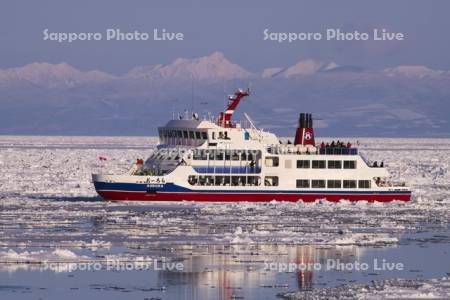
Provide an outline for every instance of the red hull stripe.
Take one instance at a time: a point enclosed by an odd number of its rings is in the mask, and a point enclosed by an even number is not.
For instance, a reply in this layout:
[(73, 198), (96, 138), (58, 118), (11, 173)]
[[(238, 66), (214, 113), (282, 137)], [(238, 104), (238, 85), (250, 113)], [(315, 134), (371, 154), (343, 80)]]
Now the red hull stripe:
[(216, 193), (194, 192), (187, 193), (165, 192), (156, 192), (152, 193), (123, 191), (99, 190), (98, 192), (104, 199), (109, 200), (154, 201), (184, 201), (217, 202), (269, 202), (273, 200), (295, 202), (299, 201), (308, 202), (313, 202), (317, 200), (326, 200), (335, 202), (340, 200), (361, 201), (371, 201), (388, 202), (393, 200), (410, 201), (411, 197), (411, 192), (401, 193), (395, 193), (391, 194), (387, 193), (378, 194), (380, 193), (350, 194), (312, 194), (260, 193)]

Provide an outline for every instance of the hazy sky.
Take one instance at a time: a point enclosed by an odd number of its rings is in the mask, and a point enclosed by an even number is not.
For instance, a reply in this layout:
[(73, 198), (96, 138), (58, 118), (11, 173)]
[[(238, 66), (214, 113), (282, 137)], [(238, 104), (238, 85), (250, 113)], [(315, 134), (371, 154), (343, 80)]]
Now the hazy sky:
[[(37, 61), (44, 61), (53, 63), (66, 62), (82, 69), (97, 69), (120, 74), (135, 66), (169, 62), (178, 57), (195, 57), (207, 55), (214, 51), (221, 51), (231, 60), (252, 71), (259, 71), (267, 67), (288, 66), (301, 59), (312, 58), (374, 68), (406, 64), (418, 64), (440, 69), (450, 69), (450, 36), (448, 32), (450, 28), (450, 1), (298, 1), (229, 0), (225, 1), (152, 0), (126, 1), (99, 0), (81, 1), (42, 0), (36, 1), (2, 0), (0, 11), (0, 68), (14, 67)], [(370, 30), (374, 28), (383, 28), (406, 34), (406, 40), (399, 42), (353, 42), (307, 41), (281, 44), (263, 40), (265, 28), (279, 32), (322, 32), (327, 28)], [(55, 42), (43, 41), (43, 31), (46, 27), (52, 32), (104, 32), (108, 28), (118, 28), (124, 31), (141, 31), (150, 32), (155, 28), (164, 28), (170, 31), (183, 32), (185, 36), (184, 41), (174, 42), (134, 41), (88, 41), (59, 44)]]

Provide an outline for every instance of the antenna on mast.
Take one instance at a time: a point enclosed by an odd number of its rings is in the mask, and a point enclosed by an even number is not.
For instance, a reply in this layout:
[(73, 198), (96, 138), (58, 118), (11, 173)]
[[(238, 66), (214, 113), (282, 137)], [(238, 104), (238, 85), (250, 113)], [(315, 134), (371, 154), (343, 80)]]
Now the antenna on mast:
[(223, 106), (225, 107), (227, 104), (228, 99), (228, 95), (226, 91), (226, 83), (224, 79), (223, 84), (223, 89), (224, 101)]
[(191, 110), (193, 113), (194, 109), (194, 102), (195, 104), (194, 99), (194, 78), (192, 74), (191, 77)]

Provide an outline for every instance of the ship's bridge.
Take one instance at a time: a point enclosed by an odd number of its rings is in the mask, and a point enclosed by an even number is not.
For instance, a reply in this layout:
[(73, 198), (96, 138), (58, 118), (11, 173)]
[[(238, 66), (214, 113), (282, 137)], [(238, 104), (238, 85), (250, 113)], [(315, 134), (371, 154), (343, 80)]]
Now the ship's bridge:
[(271, 144), (278, 143), (278, 139), (274, 134), (252, 127), (249, 123), (240, 122), (236, 123), (234, 127), (224, 127), (217, 125), (217, 122), (206, 120), (189, 119), (191, 120), (180, 119), (182, 120), (171, 120), (164, 126), (158, 128), (159, 134), (160, 144), (171, 147), (176, 146), (198, 147), (204, 145), (208, 147), (214, 147), (220, 145), (234, 145), (242, 147), (246, 145), (249, 146), (254, 142), (261, 143), (266, 145)]
[(172, 147), (176, 146), (197, 147), (203, 146), (206, 147), (213, 147), (225, 145), (230, 147), (239, 149), (243, 147), (257, 147), (263, 145), (268, 145), (278, 143), (278, 138), (273, 134), (256, 128), (248, 115), (245, 114), (248, 122), (232, 122), (231, 118), (240, 101), (244, 98), (250, 95), (250, 91), (238, 89), (234, 94), (229, 96), (229, 104), (226, 110), (220, 113), (217, 119), (204, 120), (200, 120), (197, 114), (193, 114), (191, 119), (181, 117), (177, 120), (171, 120), (163, 127), (158, 128), (160, 141), (161, 146), (165, 146)]
[(160, 143), (161, 144), (169, 146), (174, 146), (179, 145), (197, 147), (205, 143), (208, 139), (208, 130), (214, 128), (216, 125), (208, 121), (202, 121), (194, 119), (188, 120), (171, 120), (163, 127), (158, 128)]

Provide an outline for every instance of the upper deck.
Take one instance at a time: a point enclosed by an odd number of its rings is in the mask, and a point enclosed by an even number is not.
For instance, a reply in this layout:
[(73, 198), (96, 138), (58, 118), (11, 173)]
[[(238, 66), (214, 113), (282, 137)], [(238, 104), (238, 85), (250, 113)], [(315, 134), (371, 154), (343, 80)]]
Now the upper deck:
[(277, 144), (279, 139), (273, 134), (250, 126), (245, 123), (237, 123), (232, 127), (223, 127), (214, 122), (206, 120), (198, 120), (192, 119), (190, 120), (171, 120), (164, 126), (158, 128), (160, 142), (161, 146), (172, 147), (183, 146), (191, 148), (194, 147), (224, 147), (231, 148), (235, 147), (240, 148), (246, 147), (259, 148), (255, 143), (262, 145)]

